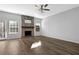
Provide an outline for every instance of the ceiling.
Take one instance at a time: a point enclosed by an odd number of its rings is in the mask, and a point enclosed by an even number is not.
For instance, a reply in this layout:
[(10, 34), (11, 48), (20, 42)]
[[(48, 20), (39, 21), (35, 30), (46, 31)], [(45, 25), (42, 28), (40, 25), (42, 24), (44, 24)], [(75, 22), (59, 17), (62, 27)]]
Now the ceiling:
[(23, 15), (33, 16), (39, 18), (44, 18), (49, 16), (54, 15), (61, 12), (74, 8), (79, 6), (79, 4), (50, 4), (48, 5), (50, 6), (46, 7), (50, 9), (50, 11), (45, 11), (47, 12), (42, 13), (37, 9), (39, 8), (36, 8), (34, 4), (0, 4), (0, 11), (4, 11), (18, 14)]

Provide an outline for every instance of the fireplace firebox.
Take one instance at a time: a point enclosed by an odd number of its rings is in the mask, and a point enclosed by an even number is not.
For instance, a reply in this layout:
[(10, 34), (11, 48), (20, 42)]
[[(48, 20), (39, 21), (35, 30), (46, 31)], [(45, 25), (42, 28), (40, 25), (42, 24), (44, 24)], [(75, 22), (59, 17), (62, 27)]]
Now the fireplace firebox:
[(25, 31), (25, 36), (32, 36), (32, 31)]

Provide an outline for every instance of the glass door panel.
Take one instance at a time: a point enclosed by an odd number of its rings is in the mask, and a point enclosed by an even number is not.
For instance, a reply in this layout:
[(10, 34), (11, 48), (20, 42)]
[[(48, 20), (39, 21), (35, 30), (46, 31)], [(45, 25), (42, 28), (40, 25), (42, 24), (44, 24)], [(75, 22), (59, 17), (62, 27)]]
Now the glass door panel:
[(5, 38), (5, 26), (3, 21), (0, 21), (0, 38)]

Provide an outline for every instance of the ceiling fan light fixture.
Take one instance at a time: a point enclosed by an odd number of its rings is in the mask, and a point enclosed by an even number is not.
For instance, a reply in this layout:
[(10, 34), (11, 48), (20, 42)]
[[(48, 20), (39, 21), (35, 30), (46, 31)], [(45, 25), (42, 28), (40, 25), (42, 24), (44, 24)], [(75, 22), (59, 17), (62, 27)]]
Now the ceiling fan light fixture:
[(41, 13), (44, 13), (44, 11), (49, 11), (51, 10), (47, 8), (48, 4), (38, 4), (40, 5), (35, 5), (35, 8), (36, 6)]

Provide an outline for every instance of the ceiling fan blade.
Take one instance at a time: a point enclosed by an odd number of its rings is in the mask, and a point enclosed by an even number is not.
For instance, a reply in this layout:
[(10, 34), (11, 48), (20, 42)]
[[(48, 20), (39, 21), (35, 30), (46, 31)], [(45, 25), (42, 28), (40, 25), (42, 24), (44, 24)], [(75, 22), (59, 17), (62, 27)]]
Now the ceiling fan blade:
[(46, 11), (50, 11), (50, 9), (42, 9)]
[(47, 7), (48, 5), (49, 4), (45, 4), (44, 7)]
[(43, 9), (43, 5), (41, 5), (41, 11)]

